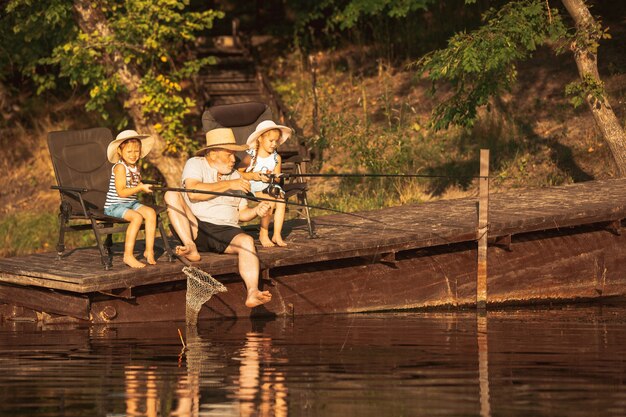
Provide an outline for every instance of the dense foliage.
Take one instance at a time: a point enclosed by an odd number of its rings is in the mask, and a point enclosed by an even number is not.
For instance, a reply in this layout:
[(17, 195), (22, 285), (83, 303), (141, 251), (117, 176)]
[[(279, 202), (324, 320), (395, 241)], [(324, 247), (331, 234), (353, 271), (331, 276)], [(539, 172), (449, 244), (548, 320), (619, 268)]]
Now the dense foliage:
[[(224, 17), (222, 12), (212, 10), (188, 11), (189, 0), (102, 0), (92, 5), (104, 19), (98, 23), (107, 27), (103, 32), (86, 33), (79, 28), (72, 0), (51, 0), (43, 2), (28, 0), (10, 0), (4, 8), (0, 34), (7, 35), (0, 57), (6, 64), (0, 70), (4, 75), (17, 70), (36, 83), (38, 93), (55, 88), (66, 81), (72, 88), (83, 87), (88, 89), (87, 110), (96, 111), (106, 120), (110, 117), (109, 104), (121, 101), (127, 107), (128, 88), (120, 82), (118, 74), (109, 66), (103, 64), (105, 56), (112, 56), (135, 68), (140, 77), (138, 87), (142, 97), (140, 107), (144, 117), (149, 120), (160, 120), (153, 127), (167, 142), (167, 151), (174, 152), (185, 148), (188, 132), (183, 123), (184, 117), (195, 104), (192, 98), (182, 92), (181, 84), (198, 72), (201, 67), (214, 62), (214, 57), (195, 58), (190, 50), (199, 34), (212, 27), (214, 19)], [(124, 117), (111, 123), (118, 129), (127, 124), (128, 120)]]
[(453, 94), (439, 105), (434, 111), (433, 126), (437, 129), (447, 128), (451, 123), (470, 127), (477, 118), (477, 108), (488, 103), (490, 98), (509, 90), (517, 78), (516, 64), (521, 60), (528, 59), (536, 49), (547, 42), (555, 42), (560, 40), (568, 33), (556, 9), (547, 10), (545, 2), (537, 0), (512, 1), (499, 9), (490, 9), (484, 16), (484, 25), (474, 31), (457, 33), (450, 39), (446, 48), (428, 53), (416, 63), (419, 72), (433, 81), (433, 92), (437, 82), (445, 80), (452, 86)]
[[(458, 14), (454, 12), (463, 0), (453, 0), (439, 3), (434, 0), (335, 0), (307, 1), (289, 1), (289, 7), (295, 18), (293, 36), (296, 46), (307, 52), (319, 49), (335, 48), (343, 43), (372, 46), (377, 49), (377, 53), (391, 59), (397, 58), (402, 59), (422, 52), (444, 40), (460, 25), (472, 22), (472, 12)], [(430, 25), (424, 13), (434, 16), (446, 16), (445, 20), (437, 18), (437, 25)]]

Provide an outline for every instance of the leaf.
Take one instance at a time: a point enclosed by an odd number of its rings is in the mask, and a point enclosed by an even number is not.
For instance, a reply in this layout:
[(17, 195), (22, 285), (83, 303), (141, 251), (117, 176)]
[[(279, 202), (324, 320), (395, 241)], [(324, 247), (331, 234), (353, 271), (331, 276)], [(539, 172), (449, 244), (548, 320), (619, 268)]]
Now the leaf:
[(502, 7), (489, 9), (483, 16), (483, 25), (470, 32), (459, 32), (451, 37), (446, 48), (433, 51), (412, 64), (419, 75), (428, 77), (433, 83), (433, 93), (438, 82), (445, 81), (452, 87), (452, 94), (447, 97), (433, 110), (432, 123), (436, 130), (446, 128), (451, 124), (471, 127), (477, 115), (477, 108), (489, 102), (489, 98), (510, 90), (512, 84), (516, 79), (516, 65), (519, 60), (528, 59), (537, 48), (549, 41), (566, 36), (567, 31), (557, 12), (552, 12), (552, 24), (546, 24), (546, 17), (545, 3), (541, 0), (520, 0), (505, 3)]

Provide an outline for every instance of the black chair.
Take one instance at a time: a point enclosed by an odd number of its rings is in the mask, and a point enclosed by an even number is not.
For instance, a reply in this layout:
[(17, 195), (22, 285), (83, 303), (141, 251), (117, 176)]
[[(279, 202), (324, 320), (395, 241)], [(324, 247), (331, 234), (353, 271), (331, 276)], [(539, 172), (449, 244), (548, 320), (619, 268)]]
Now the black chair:
[[(57, 258), (61, 259), (65, 251), (64, 236), (67, 231), (93, 230), (103, 266), (107, 270), (112, 267), (111, 250), (113, 233), (125, 232), (128, 222), (123, 219), (104, 215), (104, 206), (113, 164), (108, 161), (106, 154), (107, 147), (113, 138), (110, 130), (106, 128), (94, 128), (82, 130), (49, 132), (48, 137), (48, 146), (57, 183), (53, 188), (59, 190), (61, 199), (59, 218), (59, 236), (57, 246)], [(174, 258), (159, 214), (165, 211), (165, 207), (150, 205), (157, 211), (157, 225), (170, 262)]]
[[(231, 128), (238, 144), (246, 144), (247, 139), (259, 123), (266, 120), (273, 120), (271, 109), (266, 104), (257, 102), (244, 102), (238, 103), (211, 106), (203, 112), (202, 121), (203, 133), (218, 128)], [(286, 201), (293, 196), (297, 197), (300, 206), (297, 212), (300, 217), (304, 217), (307, 222), (309, 237), (314, 239), (315, 235), (308, 206), (307, 195), (308, 186), (302, 177), (288, 177), (283, 187)], [(282, 158), (282, 172), (286, 174), (303, 174), (303, 164), (308, 161), (297, 153), (295, 138), (292, 138), (279, 148), (279, 153)], [(291, 140), (291, 146), (288, 145)]]

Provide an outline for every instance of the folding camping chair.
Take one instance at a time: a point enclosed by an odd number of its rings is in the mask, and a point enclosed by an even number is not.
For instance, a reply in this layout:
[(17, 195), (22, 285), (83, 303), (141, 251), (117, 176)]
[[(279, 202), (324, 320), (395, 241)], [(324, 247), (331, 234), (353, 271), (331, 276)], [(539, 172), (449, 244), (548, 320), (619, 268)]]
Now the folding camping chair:
[[(202, 117), (203, 132), (205, 133), (213, 129), (225, 127), (231, 128), (238, 144), (246, 144), (246, 140), (260, 122), (273, 119), (271, 110), (266, 104), (258, 102), (243, 102), (239, 103), (210, 106), (204, 111)], [(302, 177), (293, 177), (288, 179), (283, 188), (286, 200), (293, 196), (297, 196), (298, 202), (302, 205), (298, 213), (306, 219), (310, 239), (315, 237), (309, 211), (306, 193), (309, 187)], [(286, 173), (303, 174), (302, 165), (305, 159), (296, 152), (286, 152), (278, 148), (282, 158), (282, 172)]]
[[(67, 231), (93, 230), (103, 265), (106, 271), (112, 267), (111, 253), (112, 233), (125, 232), (128, 222), (123, 219), (104, 215), (104, 205), (108, 189), (112, 165), (108, 160), (106, 154), (107, 147), (113, 138), (110, 130), (106, 128), (94, 128), (82, 130), (49, 132), (48, 137), (48, 144), (57, 184), (51, 188), (59, 190), (61, 199), (59, 218), (59, 236), (57, 246), (57, 258), (62, 259), (65, 250), (64, 237)], [(165, 211), (164, 207), (150, 205), (157, 211), (157, 225), (170, 262), (174, 257), (162, 224), (159, 214)]]

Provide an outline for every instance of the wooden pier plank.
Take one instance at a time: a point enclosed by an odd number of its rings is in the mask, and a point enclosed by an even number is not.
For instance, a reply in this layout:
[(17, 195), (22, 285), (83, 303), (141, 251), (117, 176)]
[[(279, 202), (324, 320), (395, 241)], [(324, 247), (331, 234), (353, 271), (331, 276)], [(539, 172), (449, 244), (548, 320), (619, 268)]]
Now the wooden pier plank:
[[(258, 248), (261, 267), (265, 269), (357, 257), (374, 257), (387, 253), (474, 241), (476, 237), (477, 219), (477, 198), (461, 198), (387, 208), (374, 211), (350, 214), (332, 214), (315, 218), (314, 223), (319, 239), (309, 239), (303, 220), (290, 220), (285, 225), (289, 246), (285, 248)], [(617, 179), (583, 183), (543, 189), (519, 190), (490, 195), (489, 237), (494, 237), (527, 233), (542, 230), (549, 230), (622, 219), (626, 218), (626, 179)], [(0, 282), (85, 293), (135, 287), (150, 284), (184, 279), (181, 262), (168, 263), (162, 255), (156, 265), (137, 270), (126, 267), (121, 260), (122, 249), (120, 244), (114, 247), (113, 268), (107, 271), (102, 268), (97, 248), (70, 249), (62, 260), (56, 260), (56, 253), (43, 253), (20, 257), (0, 259)], [(232, 255), (207, 254), (195, 266), (215, 275), (237, 273), (237, 258)]]
[(35, 290), (31, 288), (9, 285), (0, 285), (0, 299), (7, 300), (20, 300), (21, 306), (34, 309), (38, 311), (42, 311), (79, 318), (85, 320), (89, 320), (89, 300), (86, 296), (65, 294), (46, 289), (39, 289)]

